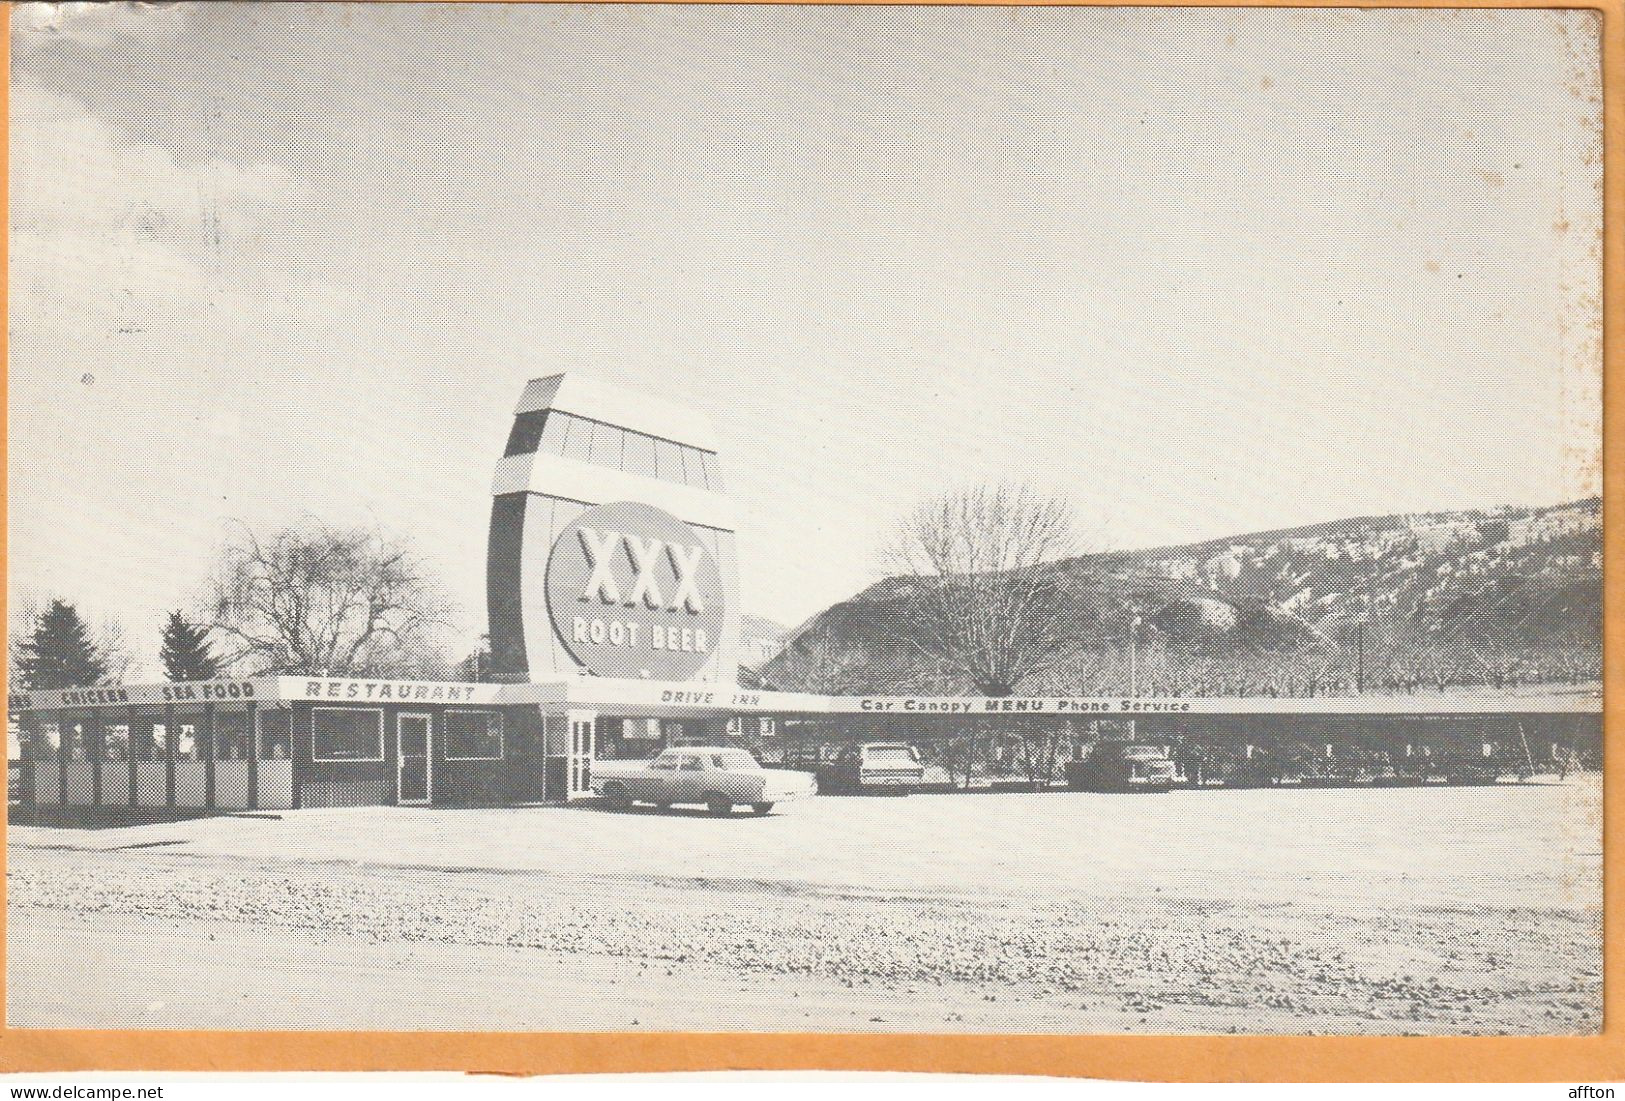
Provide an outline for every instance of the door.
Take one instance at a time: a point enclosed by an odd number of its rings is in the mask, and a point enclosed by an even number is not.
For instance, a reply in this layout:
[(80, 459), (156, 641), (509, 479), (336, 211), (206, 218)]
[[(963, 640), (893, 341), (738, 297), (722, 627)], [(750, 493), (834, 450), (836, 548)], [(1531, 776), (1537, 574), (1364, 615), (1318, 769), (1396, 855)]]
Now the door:
[(707, 756), (697, 753), (689, 753), (683, 757), (678, 767), (676, 796), (678, 801), (692, 803), (701, 801), (718, 788), (719, 778), (709, 772)]
[(591, 763), (595, 754), (595, 721), (591, 719), (570, 719), (570, 741), (567, 768), (568, 776), (567, 799), (574, 800), (591, 795), (590, 782)]
[(397, 803), (404, 805), (418, 805), (430, 803), (432, 794), (432, 720), (430, 714), (416, 713), (403, 713), (397, 716)]

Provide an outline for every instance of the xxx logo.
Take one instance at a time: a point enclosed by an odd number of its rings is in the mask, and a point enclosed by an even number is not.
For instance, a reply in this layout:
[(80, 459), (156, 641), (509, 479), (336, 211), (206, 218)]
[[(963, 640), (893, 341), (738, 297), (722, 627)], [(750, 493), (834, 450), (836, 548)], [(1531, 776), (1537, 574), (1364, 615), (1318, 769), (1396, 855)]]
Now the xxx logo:
[[(579, 527), (577, 533), (591, 572), (578, 599), (583, 602), (598, 601), (630, 607), (643, 605), (653, 609), (684, 610), (696, 615), (704, 612), (705, 604), (698, 587), (698, 575), (704, 552), (703, 546), (680, 544), (618, 531)], [(634, 570), (630, 588), (624, 593), (617, 579), (616, 566), (623, 562)], [(659, 566), (670, 563), (669, 579), (672, 585), (669, 601), (662, 590)]]

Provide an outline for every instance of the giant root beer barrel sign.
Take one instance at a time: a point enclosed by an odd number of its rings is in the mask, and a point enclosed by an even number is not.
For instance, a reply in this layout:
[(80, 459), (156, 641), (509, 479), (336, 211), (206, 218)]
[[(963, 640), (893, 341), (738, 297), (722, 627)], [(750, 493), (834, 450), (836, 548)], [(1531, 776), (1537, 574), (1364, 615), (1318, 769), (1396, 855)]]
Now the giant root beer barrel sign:
[(546, 570), (547, 605), (552, 626), (567, 651), (588, 670), (599, 676), (686, 680), (698, 673), (710, 658), (721, 633), (726, 603), (718, 563), (692, 528), (663, 510), (642, 503), (620, 502), (593, 507), (566, 526), (552, 546)]

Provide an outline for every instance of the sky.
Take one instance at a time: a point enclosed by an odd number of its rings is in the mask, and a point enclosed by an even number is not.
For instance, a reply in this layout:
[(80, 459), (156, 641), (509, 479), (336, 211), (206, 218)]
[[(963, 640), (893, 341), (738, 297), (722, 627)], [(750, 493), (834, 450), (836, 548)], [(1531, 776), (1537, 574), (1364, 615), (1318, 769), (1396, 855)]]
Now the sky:
[(876, 579), (877, 548), (901, 512), (952, 485), (1026, 479), (1073, 502), (1086, 544), (1131, 549), (1352, 516), (1553, 503), (1597, 493), (1600, 479), (1600, 97), (1594, 12), (178, 4), (167, 7), (23, 4), (12, 16), (8, 579), (13, 597), (61, 595), (122, 628), (139, 664), (153, 662), (166, 609), (191, 607), (231, 523), (269, 531), (304, 514), (406, 534), (442, 578), (470, 639), (482, 630), (490, 479), (525, 379), (572, 370), (698, 407), (717, 423), (723, 469), (738, 505), (745, 610), (792, 625)]

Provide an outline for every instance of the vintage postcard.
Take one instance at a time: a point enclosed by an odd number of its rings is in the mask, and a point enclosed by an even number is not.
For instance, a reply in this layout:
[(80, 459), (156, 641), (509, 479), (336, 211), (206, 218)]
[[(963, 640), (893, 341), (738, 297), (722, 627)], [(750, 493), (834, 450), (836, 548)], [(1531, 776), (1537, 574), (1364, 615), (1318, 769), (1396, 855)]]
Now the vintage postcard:
[[(1603, 10), (180, 3), (17, 5), (10, 17), (6, 1044), (46, 1031), (466, 1034), (728, 1034), (785, 1044), (919, 1035), (974, 1053), (992, 1037), (1208, 1037), (1592, 1037), (1603, 1030)], [(478, 1063), (448, 1038), (437, 1066)]]

